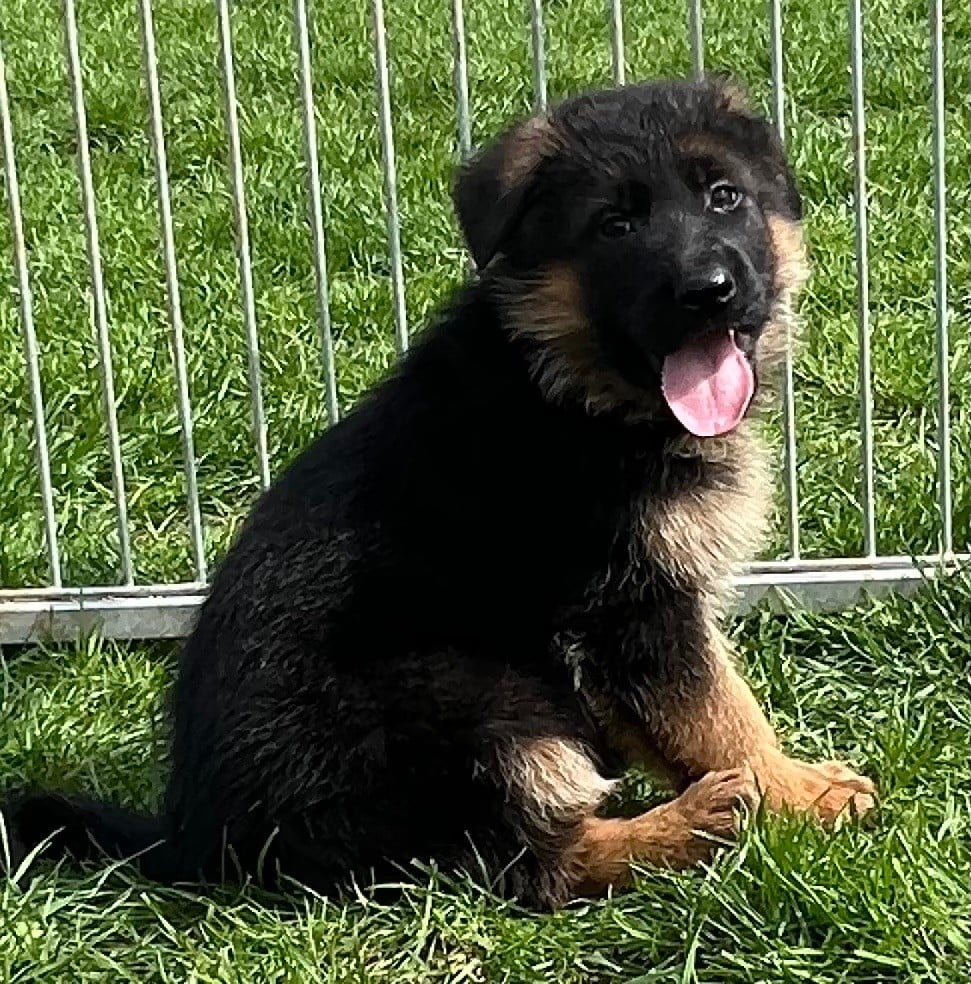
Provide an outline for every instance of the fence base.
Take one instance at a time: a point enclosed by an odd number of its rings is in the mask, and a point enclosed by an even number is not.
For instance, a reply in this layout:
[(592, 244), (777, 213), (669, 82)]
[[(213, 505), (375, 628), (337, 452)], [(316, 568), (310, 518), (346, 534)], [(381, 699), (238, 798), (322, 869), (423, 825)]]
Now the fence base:
[[(179, 639), (187, 636), (206, 594), (205, 584), (193, 583), (123, 587), (21, 589), (0, 591), (0, 645), (71, 641), (92, 634), (115, 640)], [(971, 571), (971, 554), (946, 557), (883, 557), (866, 560), (854, 558), (817, 561), (783, 561), (754, 565), (735, 579), (738, 596), (735, 611), (741, 614), (759, 603), (781, 612), (794, 607), (822, 610), (844, 608), (860, 600), (896, 592), (910, 593), (947, 572)]]

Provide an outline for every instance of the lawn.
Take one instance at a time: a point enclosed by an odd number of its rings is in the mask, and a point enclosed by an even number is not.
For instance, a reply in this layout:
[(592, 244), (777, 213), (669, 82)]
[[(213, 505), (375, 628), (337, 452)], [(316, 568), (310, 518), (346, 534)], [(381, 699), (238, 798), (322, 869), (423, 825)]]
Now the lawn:
[[(296, 892), (288, 908), (270, 905), (255, 892), (226, 891), (211, 899), (140, 883), (126, 870), (47, 873), (0, 886), (0, 981), (269, 981), (388, 982), (689, 982), (954, 982), (967, 981), (969, 837), (968, 732), (971, 716), (967, 687), (971, 583), (957, 581), (918, 600), (897, 600), (848, 614), (781, 618), (757, 612), (738, 626), (738, 639), (758, 693), (794, 748), (806, 757), (845, 755), (880, 781), (881, 811), (871, 829), (846, 828), (831, 837), (801, 823), (760, 820), (710, 871), (679, 875), (645, 871), (635, 892), (542, 918), (530, 918), (497, 901), (473, 878), (450, 883), (426, 870), (409, 871), (407, 892), (394, 906), (365, 898), (325, 902)], [(165, 737), (158, 701), (170, 677), (172, 652), (162, 647), (132, 651), (93, 642), (70, 651), (25, 653), (5, 667), (5, 719), (0, 737), (0, 781), (26, 775), (142, 803), (155, 801)]]
[[(799, 825), (761, 822), (706, 875), (645, 874), (636, 893), (541, 920), (525, 919), (474, 885), (420, 873), (399, 904), (302, 900), (284, 910), (251, 892), (207, 900), (134, 882), (123, 869), (108, 876), (50, 873), (0, 890), (0, 980), (673, 981), (942, 981), (966, 979), (969, 928), (968, 773), (970, 585), (956, 579), (924, 595), (830, 616), (752, 614), (736, 628), (747, 666), (785, 734), (804, 755), (847, 755), (879, 779), (885, 798), (876, 826), (826, 838)], [(936, 545), (934, 303), (927, 10), (915, 0), (873, 0), (865, 6), (878, 546), (885, 553), (923, 552)], [(136, 574), (139, 581), (191, 579), (192, 571), (135, 3), (83, 0), (78, 5)], [(86, 289), (86, 263), (57, 0), (2, 0), (0, 28), (13, 106), (65, 581), (109, 584), (118, 578), (110, 479)], [(790, 0), (785, 5), (789, 144), (805, 195), (814, 275), (803, 309), (809, 331), (796, 373), (803, 546), (809, 557), (860, 551), (858, 394), (847, 17), (844, 0)], [(258, 487), (223, 131), (213, 3), (208, 0), (156, 0), (156, 20), (207, 553), (220, 557)], [(237, 0), (233, 23), (270, 452), (277, 471), (326, 423), (290, 18), (287, 0)], [(92, 640), (76, 647), (4, 653), (0, 785), (27, 775), (146, 804), (157, 796), (165, 737), (159, 712), (173, 666), (169, 647), (121, 647)], [(316, 0), (313, 6), (314, 66), (341, 407), (345, 412), (395, 357), (367, 4)], [(464, 268), (446, 192), (456, 149), (447, 2), (387, 0), (409, 322), (414, 331)], [(969, 338), (971, 265), (967, 59), (971, 36), (967, 4), (944, 0), (955, 530), (962, 546), (971, 524)], [(42, 584), (46, 569), (5, 208), (0, 227), (0, 585)], [(467, 3), (474, 136), (481, 140), (530, 104), (528, 24), (523, 0)], [(549, 79), (554, 97), (611, 77), (604, 0), (547, 0)], [(764, 0), (707, 3), (707, 63), (733, 71), (768, 106), (768, 29)], [(627, 70), (632, 78), (685, 72), (690, 64), (684, 3), (626, 4)], [(784, 547), (781, 521), (767, 555)]]

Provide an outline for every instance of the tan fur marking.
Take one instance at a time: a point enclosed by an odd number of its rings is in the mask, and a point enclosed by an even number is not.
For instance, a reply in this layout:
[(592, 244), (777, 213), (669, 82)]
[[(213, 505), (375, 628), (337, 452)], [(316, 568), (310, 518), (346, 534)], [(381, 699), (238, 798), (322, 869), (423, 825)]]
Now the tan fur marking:
[(556, 150), (558, 143), (555, 129), (548, 118), (541, 116), (526, 120), (517, 127), (512, 136), (499, 177), (502, 192), (506, 193), (524, 180), (537, 168), (544, 158), (551, 156)]
[(560, 824), (577, 822), (594, 811), (611, 791), (616, 783), (601, 776), (590, 758), (577, 743), (557, 738), (545, 737), (512, 742), (500, 755), (500, 771), (512, 795), (516, 797), (534, 825), (541, 829)]
[(531, 354), (531, 366), (534, 377), (546, 397), (556, 403), (578, 398), (592, 413), (626, 409), (631, 419), (655, 419), (660, 405), (660, 396), (626, 382), (605, 360), (594, 338), (583, 308), (583, 295), (576, 272), (567, 265), (549, 267), (528, 284), (517, 281), (500, 282), (509, 325), (513, 335), (538, 343)]
[[(770, 246), (774, 263), (776, 300), (768, 322), (759, 340), (759, 365), (770, 372), (782, 366), (787, 350), (799, 341), (801, 326), (795, 310), (796, 301), (809, 276), (809, 267), (801, 224), (774, 214), (769, 214), (767, 218)], [(772, 386), (765, 386), (765, 394), (772, 397)], [(772, 377), (767, 374), (764, 382), (770, 382)]]
[(808, 278), (809, 271), (803, 231), (800, 224), (776, 214), (768, 214), (767, 219), (771, 247), (776, 267), (775, 278), (776, 290), (797, 292), (802, 289)]
[(754, 555), (765, 534), (771, 497), (770, 472), (764, 446), (750, 423), (744, 422), (735, 432), (716, 438), (699, 439), (688, 436), (669, 446), (668, 455), (698, 457), (710, 464), (723, 464), (722, 478), (716, 482), (709, 478), (696, 489), (675, 492), (664, 498), (650, 497), (641, 515), (643, 541), (649, 556), (657, 560), (676, 581), (684, 586), (720, 594), (737, 565)]
[(725, 142), (712, 134), (702, 131), (686, 133), (677, 139), (677, 148), (682, 155), (689, 158), (707, 159), (719, 161), (734, 160), (736, 155), (729, 148)]
[(687, 696), (666, 706), (658, 737), (659, 746), (691, 776), (700, 776), (709, 771), (739, 767), (778, 747), (778, 739), (751, 691), (734, 667), (729, 643), (713, 615), (709, 613), (704, 626), (706, 641), (704, 657), (709, 678), (700, 693)]
[(826, 825), (835, 822), (846, 812), (864, 813), (875, 805), (875, 788), (871, 781), (836, 762), (813, 764), (796, 761), (780, 750), (776, 735), (748, 686), (733, 666), (730, 645), (711, 615), (706, 624), (709, 680), (702, 693), (668, 704), (656, 734), (651, 735), (672, 765), (682, 767), (689, 775), (700, 776), (712, 770), (748, 767), (752, 772), (769, 809), (809, 813)]
[(750, 115), (752, 111), (750, 102), (747, 92), (736, 82), (729, 81), (721, 84), (720, 91), (723, 107), (730, 112), (741, 115)]
[(574, 873), (577, 893), (585, 895), (601, 894), (608, 886), (622, 886), (630, 882), (632, 861), (678, 869), (688, 867), (707, 859), (718, 846), (717, 840), (732, 839), (737, 831), (737, 812), (742, 803), (755, 803), (756, 793), (750, 773), (743, 769), (709, 774), (689, 788), (676, 799), (632, 819), (603, 819), (591, 817), (584, 822), (579, 838), (565, 859), (565, 867)]
[(576, 272), (566, 265), (550, 267), (523, 290), (520, 285), (509, 285), (520, 289), (514, 303), (515, 312), (521, 316), (516, 319), (516, 331), (541, 341), (555, 343), (589, 334), (589, 326), (583, 310), (582, 290)]

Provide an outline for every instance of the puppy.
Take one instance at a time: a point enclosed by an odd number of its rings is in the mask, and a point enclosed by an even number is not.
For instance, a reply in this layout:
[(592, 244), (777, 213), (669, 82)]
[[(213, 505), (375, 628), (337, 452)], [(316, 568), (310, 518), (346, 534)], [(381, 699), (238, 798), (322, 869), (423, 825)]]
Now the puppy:
[[(809, 813), (826, 823), (873, 805), (873, 784), (838, 763), (804, 764), (787, 756), (735, 667), (719, 624), (730, 574), (758, 545), (771, 495), (762, 446), (750, 420), (784, 354), (793, 300), (804, 276), (799, 196), (774, 131), (723, 82), (645, 84), (579, 96), (509, 129), (461, 170), (455, 189), (456, 211), (479, 274), (452, 298), (388, 379), (306, 451), (259, 502), (218, 572), (182, 659), (175, 691), (171, 778), (160, 815), (146, 816), (74, 798), (36, 792), (11, 801), (5, 813), (15, 860), (48, 836), (47, 856), (132, 855), (153, 879), (219, 880), (231, 871), (273, 880), (284, 874), (322, 891), (349, 879), (379, 877), (415, 857), (493, 873), (497, 889), (541, 908), (627, 882), (631, 861), (681, 867), (707, 858), (715, 838), (731, 836), (740, 800)], [(674, 783), (678, 797), (630, 820), (598, 817), (617, 770), (634, 763), (657, 768)]]

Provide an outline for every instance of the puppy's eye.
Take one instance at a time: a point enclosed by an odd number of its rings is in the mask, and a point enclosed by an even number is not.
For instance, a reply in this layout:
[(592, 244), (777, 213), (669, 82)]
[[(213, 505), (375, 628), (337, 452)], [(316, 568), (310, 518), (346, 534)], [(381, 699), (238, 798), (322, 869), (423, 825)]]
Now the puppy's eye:
[(633, 230), (633, 222), (627, 217), (620, 215), (610, 215), (605, 217), (601, 225), (600, 230), (602, 235), (607, 238), (617, 239), (629, 235)]
[(739, 189), (727, 182), (717, 182), (708, 189), (708, 206), (713, 212), (726, 213), (734, 211), (741, 203), (743, 195)]

